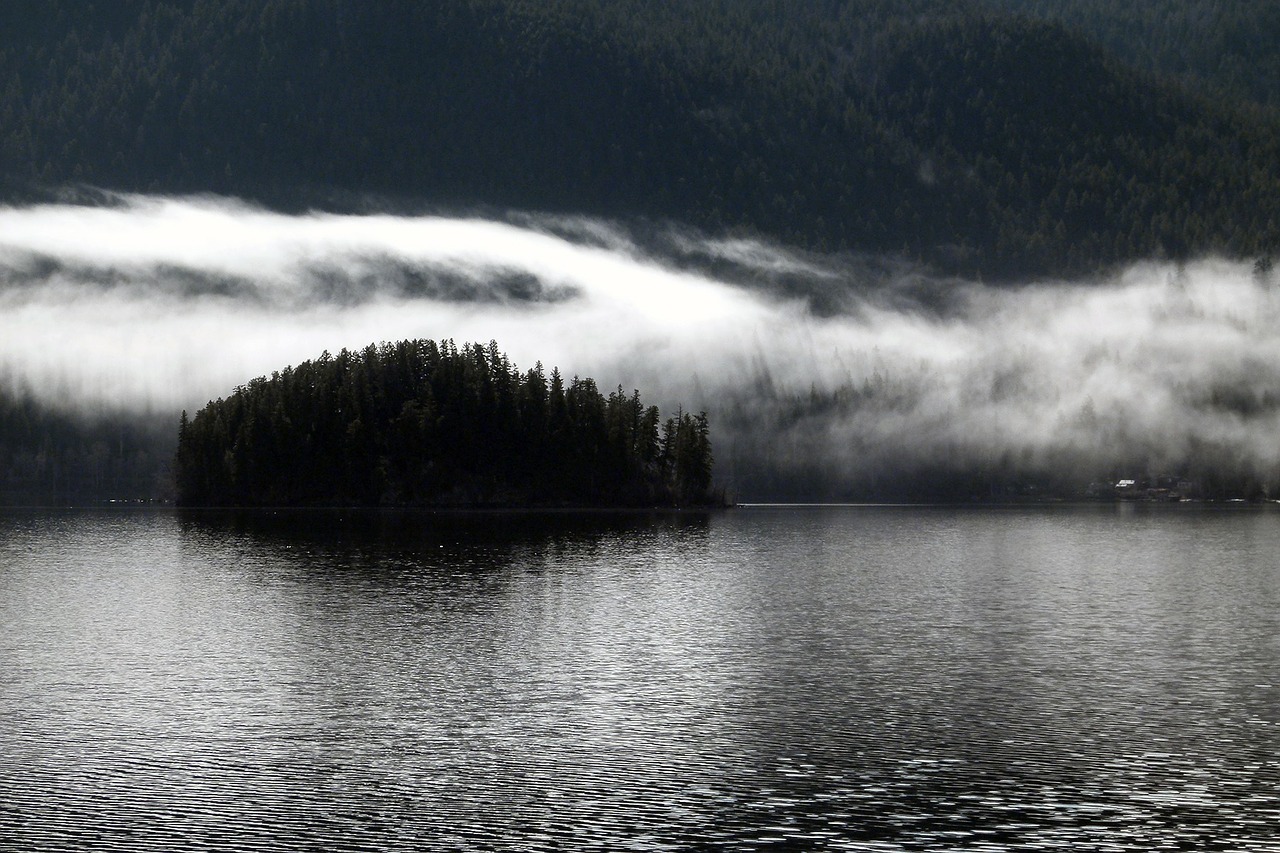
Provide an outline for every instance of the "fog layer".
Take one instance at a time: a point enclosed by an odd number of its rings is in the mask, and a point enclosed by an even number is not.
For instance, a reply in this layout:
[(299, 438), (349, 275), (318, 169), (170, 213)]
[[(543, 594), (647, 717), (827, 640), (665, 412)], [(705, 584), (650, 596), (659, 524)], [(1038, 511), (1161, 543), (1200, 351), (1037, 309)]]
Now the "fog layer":
[(59, 407), (164, 411), (197, 408), (250, 379), (329, 351), (406, 338), (496, 341), (522, 368), (541, 363), (641, 393), (667, 408), (679, 403), (710, 412), (721, 477), (756, 494), (787, 493), (803, 481), (812, 495), (835, 496), (912, 471), (981, 469), (1018, 477), (1071, 470), (1077, 476), (1170, 472), (1213, 463), (1271, 478), (1280, 464), (1280, 300), (1270, 279), (1245, 264), (1209, 259), (1189, 265), (1143, 264), (1098, 281), (1030, 282), (1012, 288), (936, 279), (877, 258), (816, 257), (749, 240), (721, 240), (661, 227), (640, 231), (593, 220), (523, 216), (495, 220), (440, 217), (280, 215), (222, 200), (123, 197), (105, 208), (67, 205), (0, 209), (0, 385), (24, 389)]

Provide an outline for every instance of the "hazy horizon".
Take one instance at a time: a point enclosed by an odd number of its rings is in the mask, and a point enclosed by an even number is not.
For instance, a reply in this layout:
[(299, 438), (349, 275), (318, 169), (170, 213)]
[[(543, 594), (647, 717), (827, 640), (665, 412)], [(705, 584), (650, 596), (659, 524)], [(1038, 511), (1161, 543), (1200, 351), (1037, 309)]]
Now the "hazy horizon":
[(1267, 476), (1280, 467), (1280, 298), (1249, 263), (1209, 258), (1191, 263), (1142, 262), (1093, 280), (1028, 282), (1004, 286), (935, 277), (894, 259), (805, 253), (762, 241), (716, 237), (673, 226), (630, 227), (597, 219), (511, 214), (502, 220), (460, 217), (275, 213), (231, 199), (122, 196), (109, 206), (51, 205), (0, 208), (0, 300), (7, 326), (0, 344), (0, 382), (65, 410), (190, 411), (260, 375), (330, 352), (409, 337), (497, 343), (519, 367), (558, 366), (565, 375), (591, 376), (605, 389), (621, 385), (668, 409), (678, 404), (710, 412), (718, 456), (725, 465), (760, 459), (775, 467), (850, 481), (917, 464), (969, 463), (1030, 469), (1061, 464), (1104, 466), (1132, 459), (1169, 468), (1206, 454)]

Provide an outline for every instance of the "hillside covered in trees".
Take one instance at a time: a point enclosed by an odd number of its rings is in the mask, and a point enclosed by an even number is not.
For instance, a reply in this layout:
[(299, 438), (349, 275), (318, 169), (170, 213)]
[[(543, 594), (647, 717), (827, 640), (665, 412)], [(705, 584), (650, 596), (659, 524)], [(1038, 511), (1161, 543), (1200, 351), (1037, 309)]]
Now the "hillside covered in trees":
[(1201, 91), (1229, 99), (1243, 99), (1280, 108), (1280, 55), (1274, 35), (1280, 31), (1280, 6), (1270, 0), (1220, 0), (1210, 3), (1181, 0), (1147, 0), (1143, 2), (1117, 2), (1113, 0), (982, 0), (989, 8), (1067, 25), (1139, 68), (1182, 81)]
[(329, 354), (252, 381), (228, 397), (210, 403), (189, 420), (183, 412), (175, 467), (179, 502), (186, 505), (257, 506), (361, 505), (430, 506), (615, 506), (704, 505), (716, 502), (711, 483), (712, 459), (707, 416), (680, 412), (663, 422), (657, 407), (642, 405), (638, 392), (601, 394), (592, 379), (574, 377), (567, 384), (556, 369), (546, 376), (541, 364), (521, 373), (494, 344), (462, 346), (418, 340)]
[(506, 208), (676, 220), (709, 229), (753, 233), (812, 249), (898, 253), (948, 271), (989, 277), (1082, 272), (1137, 258), (1185, 257), (1209, 251), (1256, 258), (1280, 246), (1280, 114), (1265, 88), (1277, 65), (1265, 5), (1255, 0), (1214, 3), (1211, 15), (1187, 0), (1148, 4), (991, 0), (689, 0), (679, 3), (620, 0), (8, 0), (0, 10), (0, 187), (10, 201), (42, 199), (77, 185), (149, 192), (234, 194), (283, 208), (359, 209), (390, 204), (443, 209)]
[(0, 505), (82, 505), (113, 501), (149, 501), (172, 497), (169, 466), (174, 446), (171, 417), (117, 412), (94, 415), (65, 413), (37, 400), (30, 394), (0, 389)]

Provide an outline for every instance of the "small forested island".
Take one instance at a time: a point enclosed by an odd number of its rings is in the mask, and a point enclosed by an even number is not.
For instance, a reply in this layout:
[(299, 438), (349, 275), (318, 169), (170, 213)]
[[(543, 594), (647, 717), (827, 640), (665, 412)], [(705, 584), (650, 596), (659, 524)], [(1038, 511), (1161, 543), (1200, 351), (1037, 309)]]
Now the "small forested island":
[(556, 368), (548, 376), (540, 363), (522, 373), (492, 341), (487, 345), (413, 340), (368, 346), (359, 352), (343, 350), (253, 380), (225, 398), (210, 402), (193, 417), (181, 416), (175, 467), (178, 503), (189, 506), (279, 506), (620, 507), (709, 505), (724, 502), (712, 489), (712, 457), (707, 416), (680, 411), (663, 421), (658, 407), (643, 405), (638, 391), (626, 395), (621, 387), (604, 397), (592, 379), (575, 377), (566, 384)]

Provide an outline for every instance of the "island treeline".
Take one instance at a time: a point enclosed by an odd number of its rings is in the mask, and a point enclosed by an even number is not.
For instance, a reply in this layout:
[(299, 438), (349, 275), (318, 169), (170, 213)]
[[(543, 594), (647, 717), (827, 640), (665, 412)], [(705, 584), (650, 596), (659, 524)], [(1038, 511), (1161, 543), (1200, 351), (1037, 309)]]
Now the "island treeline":
[(605, 397), (590, 378), (563, 379), (557, 368), (548, 375), (540, 364), (521, 372), (492, 341), (487, 346), (415, 339), (329, 354), (254, 380), (181, 421), (175, 470), (179, 502), (186, 505), (263, 506), (353, 505), (438, 506), (619, 506), (702, 505), (717, 502), (712, 487), (712, 457), (707, 416), (680, 411), (664, 421), (657, 407), (643, 405), (638, 390), (627, 395), (620, 386)]
[(1214, 252), (1258, 258), (1280, 246), (1280, 114), (1259, 94), (1278, 73), (1265, 22), (1276, 19), (1263, 0), (1212, 3), (1110, 4), (1140, 11), (1100, 13), (1101, 0), (814, 0), (794, 4), (775, 0), (431, 0), (7, 0), (0, 11), (0, 176), (10, 198), (41, 197), (41, 188), (83, 184), (147, 192), (235, 194), (280, 207), (360, 207), (370, 197), (463, 210), (474, 206), (672, 219), (713, 230), (740, 230), (815, 249), (894, 253), (984, 278), (1085, 272), (1123, 261)]

